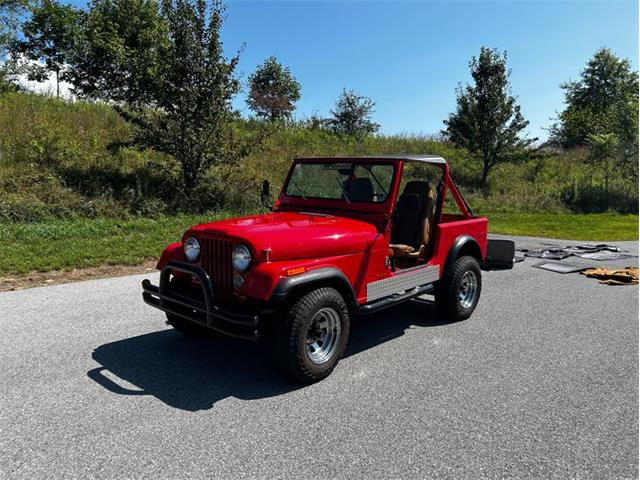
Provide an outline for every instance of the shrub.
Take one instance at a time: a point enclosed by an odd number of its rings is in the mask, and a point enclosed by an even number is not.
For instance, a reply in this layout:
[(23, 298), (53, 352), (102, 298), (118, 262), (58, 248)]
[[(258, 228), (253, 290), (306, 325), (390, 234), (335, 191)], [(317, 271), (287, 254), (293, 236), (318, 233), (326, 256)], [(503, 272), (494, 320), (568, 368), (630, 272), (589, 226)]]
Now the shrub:
[[(261, 183), (265, 179), (270, 181), (274, 198), (280, 190), (294, 156), (310, 156), (402, 154), (436, 154), (447, 158), (456, 181), (474, 212), (596, 212), (600, 211), (637, 212), (638, 187), (636, 170), (629, 170), (625, 179), (621, 173), (609, 183), (609, 194), (604, 193), (602, 173), (589, 162), (586, 150), (576, 150), (553, 154), (515, 164), (504, 164), (496, 166), (485, 187), (480, 187), (482, 164), (469, 158), (467, 153), (435, 137), (420, 135), (371, 136), (360, 139), (298, 124), (281, 125), (273, 128), (259, 148), (234, 165), (217, 165), (207, 170), (188, 204), (179, 204), (177, 192), (180, 176), (179, 164), (171, 157), (149, 149), (140, 151), (127, 146), (130, 129), (109, 106), (82, 102), (67, 102), (35, 95), (10, 93), (0, 97), (0, 221), (41, 221), (49, 218), (98, 217), (123, 218), (131, 216), (155, 217), (180, 211), (206, 214), (222, 210), (236, 214), (263, 210), (260, 200)], [(234, 128), (251, 135), (265, 126), (256, 121), (239, 121)], [(424, 166), (409, 164), (406, 171), (410, 177), (419, 178), (423, 173)]]
[(564, 186), (561, 191), (561, 198), (564, 204), (572, 211), (583, 213), (599, 213), (612, 210), (622, 213), (638, 213), (638, 203), (637, 192), (634, 196), (632, 189), (608, 188), (601, 184), (593, 184), (577, 182)]

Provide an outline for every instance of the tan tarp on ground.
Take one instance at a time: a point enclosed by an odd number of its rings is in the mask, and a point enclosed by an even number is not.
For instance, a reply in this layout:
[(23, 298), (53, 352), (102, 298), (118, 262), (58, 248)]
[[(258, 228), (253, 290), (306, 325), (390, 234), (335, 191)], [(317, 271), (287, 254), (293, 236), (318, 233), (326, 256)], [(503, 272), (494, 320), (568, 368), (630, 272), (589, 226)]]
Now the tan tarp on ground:
[(600, 267), (593, 268), (582, 271), (581, 273), (586, 276), (600, 279), (600, 283), (610, 285), (631, 285), (639, 283), (639, 269), (636, 267), (627, 267), (620, 269), (607, 269)]

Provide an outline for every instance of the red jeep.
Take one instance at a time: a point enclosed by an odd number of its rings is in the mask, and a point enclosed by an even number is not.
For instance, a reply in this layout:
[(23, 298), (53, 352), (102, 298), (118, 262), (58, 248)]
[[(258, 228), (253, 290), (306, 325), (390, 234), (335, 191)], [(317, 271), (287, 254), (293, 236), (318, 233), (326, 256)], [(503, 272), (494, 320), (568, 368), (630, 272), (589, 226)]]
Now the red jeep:
[[(143, 299), (149, 304), (166, 312), (168, 323), (185, 334), (199, 334), (209, 330), (244, 339), (270, 338), (284, 367), (299, 381), (316, 381), (329, 375), (345, 351), (349, 333), (351, 315), (372, 313), (424, 294), (432, 294), (441, 313), (454, 321), (468, 318), (476, 307), (481, 291), (480, 262), (485, 258), (487, 246), (487, 218), (473, 216), (451, 177), (446, 160), (436, 156), (383, 156), (367, 158), (299, 158), (294, 161), (272, 213), (224, 220), (191, 227), (181, 241), (165, 248), (157, 267), (161, 271), (159, 287), (143, 280)], [(458, 206), (455, 214), (444, 212), (447, 191)], [(268, 197), (268, 184), (265, 180), (262, 197)]]

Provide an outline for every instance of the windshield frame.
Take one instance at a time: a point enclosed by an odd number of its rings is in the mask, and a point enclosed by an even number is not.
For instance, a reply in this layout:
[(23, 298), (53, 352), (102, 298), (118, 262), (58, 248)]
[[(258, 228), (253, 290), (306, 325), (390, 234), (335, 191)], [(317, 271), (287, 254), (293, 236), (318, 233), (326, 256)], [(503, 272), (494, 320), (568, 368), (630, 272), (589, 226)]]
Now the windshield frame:
[[(292, 164), (289, 173), (283, 186), (280, 197), (294, 201), (298, 200), (305, 201), (338, 203), (349, 209), (352, 205), (364, 205), (368, 207), (383, 205), (387, 204), (394, 193), (394, 189), (398, 176), (399, 167), (398, 162), (387, 159), (333, 158), (312, 158), (310, 159), (296, 159)], [(391, 179), (388, 185), (383, 185), (373, 172), (369, 172), (373, 184), (377, 185), (385, 194), (385, 199), (381, 201), (359, 201), (346, 198), (321, 197), (306, 195), (299, 195), (287, 193), (289, 188), (292, 184), (293, 176), (297, 166), (303, 164), (317, 165), (330, 164), (349, 164), (353, 170), (359, 166), (373, 166), (380, 165), (392, 167), (391, 175)]]
[[(274, 205), (275, 211), (303, 211), (337, 215), (362, 219), (373, 223), (382, 225), (383, 219), (390, 215), (395, 204), (401, 177), (402, 179), (404, 162), (399, 158), (389, 158), (337, 156), (333, 157), (303, 157), (294, 158), (290, 166), (285, 180)], [(385, 201), (380, 203), (359, 202), (349, 203), (342, 200), (312, 199), (285, 195), (286, 189), (296, 165), (300, 163), (314, 163), (323, 162), (334, 163), (339, 161), (348, 162), (357, 162), (381, 164), (389, 164), (394, 166), (394, 176), (391, 189)]]

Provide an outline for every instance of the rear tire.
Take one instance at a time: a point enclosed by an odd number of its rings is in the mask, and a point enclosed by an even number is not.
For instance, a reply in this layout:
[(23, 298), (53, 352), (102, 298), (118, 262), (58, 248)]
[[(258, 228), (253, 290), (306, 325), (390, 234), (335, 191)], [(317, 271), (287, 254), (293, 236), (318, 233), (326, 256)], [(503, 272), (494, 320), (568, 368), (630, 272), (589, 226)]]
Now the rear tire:
[(325, 287), (309, 292), (294, 303), (281, 320), (280, 330), (276, 336), (278, 362), (293, 379), (306, 383), (316, 382), (328, 376), (334, 369), (346, 348), (350, 327), (349, 311), (341, 294), (336, 289)]
[(477, 260), (470, 256), (464, 256), (456, 260), (449, 272), (445, 273), (438, 283), (435, 294), (435, 298), (437, 309), (451, 321), (459, 321), (468, 319), (475, 309), (479, 300), (481, 291), (482, 283), (480, 266)]

